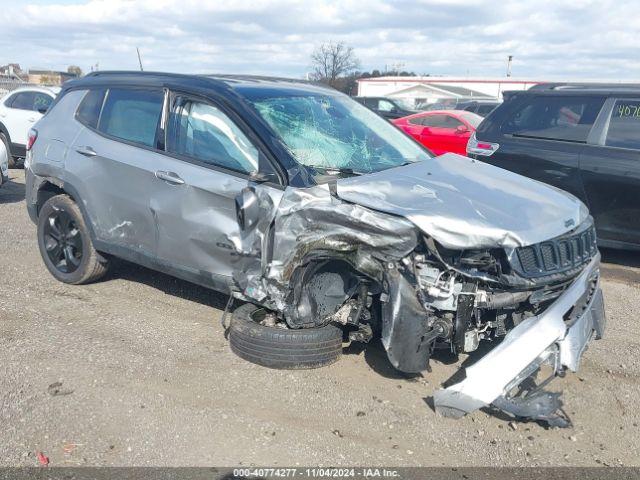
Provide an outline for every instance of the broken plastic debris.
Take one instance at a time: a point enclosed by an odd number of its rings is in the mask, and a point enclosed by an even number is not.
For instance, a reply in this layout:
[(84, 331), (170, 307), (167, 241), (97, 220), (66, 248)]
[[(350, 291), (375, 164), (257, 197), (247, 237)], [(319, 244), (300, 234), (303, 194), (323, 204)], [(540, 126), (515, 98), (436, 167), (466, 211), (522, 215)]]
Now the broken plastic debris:
[(41, 466), (48, 466), (49, 464), (49, 458), (41, 452), (39, 450), (37, 453), (37, 458)]
[(69, 395), (73, 393), (75, 391), (72, 389), (63, 389), (62, 386), (62, 382), (55, 382), (51, 384), (50, 384), (47, 389), (48, 393), (52, 396), (60, 396)]

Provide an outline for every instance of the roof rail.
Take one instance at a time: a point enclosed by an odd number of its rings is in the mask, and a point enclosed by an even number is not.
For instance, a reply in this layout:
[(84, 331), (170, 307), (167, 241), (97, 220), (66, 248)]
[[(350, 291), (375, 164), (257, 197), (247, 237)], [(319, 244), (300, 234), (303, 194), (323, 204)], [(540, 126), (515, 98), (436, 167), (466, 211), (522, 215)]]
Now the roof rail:
[(318, 82), (308, 80), (304, 79), (298, 79), (285, 77), (271, 76), (260, 75), (242, 74), (217, 74), (198, 74), (197, 76), (201, 77), (223, 79), (227, 79), (263, 81), (278, 81), (292, 83), (304, 83), (313, 84)]
[(187, 74), (175, 73), (159, 72), (151, 71), (129, 70), (101, 70), (99, 71), (94, 71), (89, 73), (84, 77), (93, 77), (115, 75), (135, 75), (158, 76), (181, 77), (190, 76)]

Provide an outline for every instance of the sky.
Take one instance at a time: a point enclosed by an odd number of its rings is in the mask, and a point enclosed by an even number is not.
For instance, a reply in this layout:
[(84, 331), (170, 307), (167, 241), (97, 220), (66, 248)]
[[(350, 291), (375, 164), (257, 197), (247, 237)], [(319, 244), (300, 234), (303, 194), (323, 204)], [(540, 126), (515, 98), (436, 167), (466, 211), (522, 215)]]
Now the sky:
[(364, 0), (358, 1), (216, 0), (46, 0), (16, 1), (0, 0), (0, 64), (19, 63), (22, 67), (64, 70), (70, 65), (78, 65), (86, 72), (97, 64), (99, 69), (138, 69), (136, 46), (140, 49), (145, 70), (199, 73), (244, 73), (302, 78), (312, 70), (310, 56), (315, 47), (325, 42), (342, 42), (353, 47), (364, 71), (391, 69), (395, 65), (418, 74), (500, 77), (505, 75), (507, 55), (513, 55), (512, 75), (519, 78), (577, 80), (596, 79), (640, 81), (640, 1), (636, 0), (507, 0), (493, 1), (471, 0)]

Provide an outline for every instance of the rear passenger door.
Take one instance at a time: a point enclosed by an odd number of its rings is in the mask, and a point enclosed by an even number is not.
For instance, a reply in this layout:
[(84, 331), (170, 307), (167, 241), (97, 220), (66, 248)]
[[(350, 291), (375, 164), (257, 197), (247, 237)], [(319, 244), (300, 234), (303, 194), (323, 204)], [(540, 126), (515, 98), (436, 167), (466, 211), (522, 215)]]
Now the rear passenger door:
[(580, 161), (581, 171), (587, 197), (591, 212), (595, 219), (600, 239), (624, 243), (640, 244), (640, 98), (612, 98), (607, 101), (594, 131), (593, 142), (583, 150)]
[(587, 138), (604, 102), (604, 97), (552, 94), (554, 95), (525, 95), (510, 106), (511, 110), (506, 113), (505, 119), (499, 127), (499, 136), (495, 140), (500, 145), (498, 150), (491, 156), (481, 158), (481, 160), (543, 182), (553, 185), (571, 193), (586, 202), (586, 199), (579, 170), (580, 154), (585, 147)]
[(85, 96), (76, 114), (76, 119), (85, 126), (76, 137), (65, 162), (65, 169), (70, 184), (75, 186), (89, 216), (100, 249), (106, 246), (108, 251), (130, 258), (136, 254), (152, 259), (156, 248), (155, 221), (149, 208), (150, 193), (157, 180), (154, 174), (157, 164), (162, 157), (158, 145), (161, 115), (163, 110), (164, 94), (162, 89), (119, 88), (90, 90)]
[[(183, 276), (219, 289), (226, 288), (239, 259), (234, 248), (232, 239), (241, 237), (236, 217), (235, 199), (248, 184), (251, 173), (269, 171), (269, 164), (246, 132), (220, 107), (210, 101), (183, 94), (176, 94), (172, 99), (167, 131), (167, 154), (156, 165), (156, 178), (150, 203), (157, 222), (158, 242), (157, 255), (160, 260), (181, 271)], [(281, 197), (282, 191), (262, 183), (261, 188), (271, 189), (274, 197)]]

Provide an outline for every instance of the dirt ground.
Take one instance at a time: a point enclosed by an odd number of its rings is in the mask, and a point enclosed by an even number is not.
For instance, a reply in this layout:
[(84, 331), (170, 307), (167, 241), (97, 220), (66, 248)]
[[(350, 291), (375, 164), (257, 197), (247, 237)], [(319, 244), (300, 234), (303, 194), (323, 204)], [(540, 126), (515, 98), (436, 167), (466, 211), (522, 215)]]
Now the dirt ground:
[(458, 420), (444, 419), (433, 412), (426, 399), (464, 362), (441, 356), (432, 362), (433, 372), (411, 379), (392, 370), (379, 344), (364, 351), (346, 351), (340, 362), (324, 369), (290, 372), (270, 370), (244, 362), (231, 352), (219, 320), (227, 297), (205, 289), (125, 262), (119, 262), (104, 281), (86, 286), (69, 286), (57, 282), (47, 273), (38, 252), (34, 225), (29, 222), (24, 203), (23, 171), (11, 170), (12, 183), (0, 187), (0, 466), (32, 466), (38, 463), (36, 452), (45, 452), (53, 466), (154, 465), (161, 466), (244, 465), (313, 466), (382, 465), (406, 466), (640, 465), (640, 330), (637, 325), (640, 308), (640, 254), (604, 251), (603, 283), (608, 321), (607, 338), (590, 345), (580, 372), (555, 381), (554, 388), (564, 390), (565, 406), (575, 426), (569, 429), (546, 429), (535, 423), (512, 423), (485, 410)]

